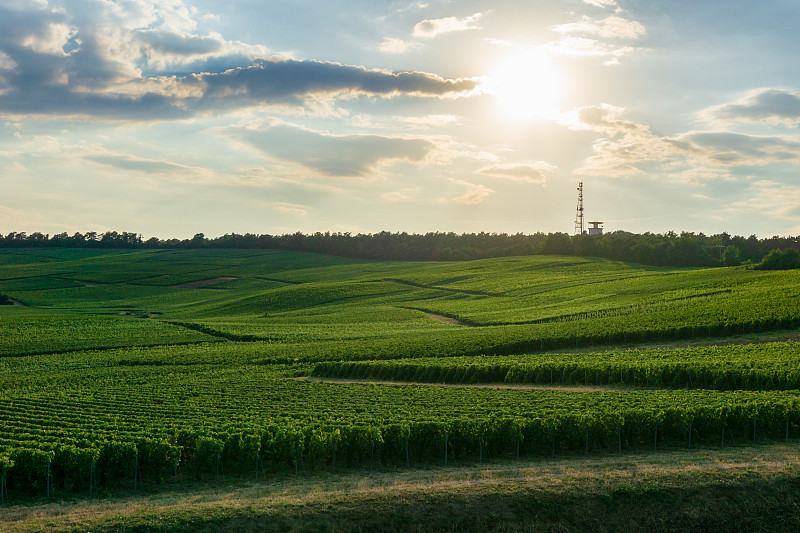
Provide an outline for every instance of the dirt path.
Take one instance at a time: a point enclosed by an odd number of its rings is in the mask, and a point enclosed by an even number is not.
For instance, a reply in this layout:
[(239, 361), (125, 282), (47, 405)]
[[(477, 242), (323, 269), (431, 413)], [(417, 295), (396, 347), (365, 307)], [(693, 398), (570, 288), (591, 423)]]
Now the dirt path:
[(566, 391), (595, 392), (616, 390), (622, 387), (579, 386), (526, 384), (487, 383), (467, 384), (418, 382), (395, 381), (360, 379), (328, 378), (324, 378), (309, 376), (302, 377), (288, 378), (299, 381), (310, 381), (326, 383), (341, 384), (381, 385), (402, 386), (424, 386), (450, 388), (470, 388), (485, 389), (508, 390), (555, 390)]
[(435, 320), (442, 322), (456, 325), (461, 326), (470, 326), (467, 324), (454, 318), (448, 317), (442, 315), (426, 312), (425, 311), (426, 316)]
[(94, 287), (102, 285), (106, 284), (100, 283), (83, 281), (79, 280), (71, 280), (76, 283), (85, 287)]
[(236, 277), (225, 276), (185, 283), (172, 285), (172, 287), (177, 288), (199, 288), (208, 286), (220, 283), (237, 279)]

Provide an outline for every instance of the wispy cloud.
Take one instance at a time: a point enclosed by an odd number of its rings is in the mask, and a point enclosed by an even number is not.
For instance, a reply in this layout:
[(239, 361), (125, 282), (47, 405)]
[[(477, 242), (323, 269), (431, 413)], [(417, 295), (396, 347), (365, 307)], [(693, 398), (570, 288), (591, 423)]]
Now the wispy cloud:
[[(644, 173), (643, 165), (659, 161), (669, 172), (682, 172), (694, 165), (714, 169), (781, 164), (800, 164), (800, 141), (790, 136), (774, 136), (750, 135), (726, 131), (691, 131), (672, 136), (661, 136), (652, 132), (648, 126), (623, 119), (624, 109), (607, 105), (581, 108), (565, 116), (561, 123), (572, 129), (594, 132), (602, 136), (593, 145), (595, 154), (585, 161), (578, 173), (612, 176), (629, 176)], [(720, 172), (712, 172), (717, 177)]]
[(413, 198), (413, 196), (406, 192), (396, 191), (392, 191), (394, 192), (390, 192), (382, 194), (383, 199), (389, 202), (400, 202), (407, 201)]
[(616, 0), (582, 0), (587, 4), (596, 7), (604, 8), (607, 7), (618, 7)]
[(154, 160), (126, 155), (108, 153), (108, 154), (85, 155), (84, 159), (93, 162), (125, 170), (141, 172), (149, 174), (161, 174), (174, 175), (177, 173), (193, 173), (202, 172), (203, 169), (166, 161)]
[(622, 39), (635, 40), (642, 36), (646, 33), (646, 29), (641, 23), (618, 16), (610, 16), (600, 20), (595, 20), (583, 15), (580, 21), (576, 22), (553, 26), (551, 29), (557, 33), (570, 35), (574, 34), (594, 36), (605, 39)]
[(789, 220), (800, 221), (800, 187), (792, 185), (783, 184), (769, 180), (760, 180), (754, 183), (746, 200), (736, 202), (731, 205), (740, 210), (761, 213), (769, 213), (774, 216)]
[(556, 167), (543, 161), (538, 161), (527, 163), (513, 163), (492, 165), (484, 167), (478, 170), (478, 173), (486, 175), (515, 181), (541, 185), (546, 184), (548, 174), (556, 169)]
[(420, 47), (420, 43), (413, 41), (406, 41), (396, 38), (384, 37), (383, 40), (379, 46), (380, 51), (393, 54), (401, 54)]
[(290, 203), (286, 202), (273, 202), (272, 204), (276, 210), (289, 214), (299, 216), (303, 216), (307, 215), (308, 211), (308, 206), (297, 204)]
[(615, 15), (596, 20), (586, 16), (575, 22), (552, 26), (551, 30), (562, 35), (562, 39), (545, 44), (543, 48), (553, 54), (574, 57), (606, 57), (605, 64), (610, 65), (619, 63), (619, 59), (631, 53), (636, 49), (630, 44), (646, 34), (646, 29), (641, 23)]
[[(466, 187), (466, 191), (462, 194), (452, 198), (452, 202), (464, 205), (477, 205), (483, 202), (485, 198), (494, 192), (493, 190), (481, 184), (474, 183), (454, 178), (449, 178), (450, 182), (463, 187)], [(446, 199), (441, 199), (441, 201), (449, 201)]]
[(370, 135), (335, 135), (327, 132), (317, 131), (276, 120), (271, 120), (260, 124), (244, 127), (236, 126), (220, 130), (222, 134), (236, 140), (244, 142), (270, 157), (300, 165), (321, 175), (331, 177), (367, 177), (373, 175), (377, 168), (388, 161), (395, 160), (422, 161), (433, 148), (433, 144), (424, 139)]

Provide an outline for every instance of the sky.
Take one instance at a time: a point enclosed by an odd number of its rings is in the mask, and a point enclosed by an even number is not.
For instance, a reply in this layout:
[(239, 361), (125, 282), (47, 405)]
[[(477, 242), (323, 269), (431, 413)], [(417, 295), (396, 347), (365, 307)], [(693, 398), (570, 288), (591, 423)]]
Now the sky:
[(300, 0), (289, 2), (251, 0), (0, 0), (0, 233), (38, 231), (49, 234), (117, 230), (164, 238), (233, 233), (394, 232), (574, 232), (578, 182), (583, 181), (586, 221), (602, 220), (606, 231), (726, 233), (762, 237), (800, 234), (800, 31), (800, 3), (795, 0), (491, 0)]

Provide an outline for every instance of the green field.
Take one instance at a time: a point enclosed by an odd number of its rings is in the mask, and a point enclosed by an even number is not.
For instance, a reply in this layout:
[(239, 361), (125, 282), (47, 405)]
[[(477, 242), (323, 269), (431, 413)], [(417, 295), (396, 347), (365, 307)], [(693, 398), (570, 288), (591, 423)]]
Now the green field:
[(591, 258), (532, 256), (460, 262), (377, 262), (295, 252), (249, 250), (119, 251), (28, 249), (0, 252), (0, 290), (17, 304), (0, 306), (0, 484), (3, 502), (36, 502), (56, 498), (112, 497), (136, 490), (158, 491), (165, 484), (218, 483), (220, 475), (241, 480), (372, 470), (388, 472), (521, 461), (664, 453), (701, 448), (717, 454), (732, 446), (800, 441), (800, 345), (792, 340), (800, 322), (800, 272), (758, 271), (743, 268), (685, 269), (647, 267)]

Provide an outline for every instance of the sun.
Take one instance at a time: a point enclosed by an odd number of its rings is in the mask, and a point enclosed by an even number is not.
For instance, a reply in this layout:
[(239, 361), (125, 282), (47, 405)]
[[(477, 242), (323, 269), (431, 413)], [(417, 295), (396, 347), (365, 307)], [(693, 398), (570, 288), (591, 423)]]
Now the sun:
[(541, 54), (527, 53), (505, 57), (494, 65), (489, 76), (484, 79), (482, 85), (483, 91), (494, 96), (499, 112), (508, 119), (529, 120), (535, 118), (549, 118), (557, 115), (564, 89), (563, 79), (559, 70), (550, 59)]

